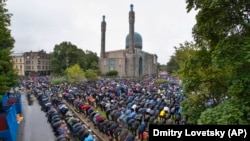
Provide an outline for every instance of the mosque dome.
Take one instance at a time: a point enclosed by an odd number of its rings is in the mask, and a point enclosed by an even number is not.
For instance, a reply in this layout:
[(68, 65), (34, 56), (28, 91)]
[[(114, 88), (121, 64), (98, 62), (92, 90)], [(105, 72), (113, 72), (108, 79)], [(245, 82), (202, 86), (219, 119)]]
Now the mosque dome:
[[(134, 44), (135, 48), (143, 49), (142, 48), (142, 38), (140, 34), (136, 32), (134, 32)], [(129, 41), (130, 43), (129, 33), (126, 37), (126, 49), (129, 48)]]

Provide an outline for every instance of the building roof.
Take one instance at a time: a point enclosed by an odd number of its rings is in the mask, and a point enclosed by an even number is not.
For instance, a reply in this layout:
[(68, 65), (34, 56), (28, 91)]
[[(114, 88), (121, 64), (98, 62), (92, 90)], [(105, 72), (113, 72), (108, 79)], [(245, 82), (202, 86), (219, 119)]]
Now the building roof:
[[(142, 49), (142, 37), (139, 33), (135, 32), (134, 33), (134, 42), (135, 48), (139, 48)], [(129, 37), (129, 33), (126, 37), (126, 48), (130, 47), (129, 46), (130, 38)]]
[(23, 53), (11, 53), (11, 56), (23, 56)]

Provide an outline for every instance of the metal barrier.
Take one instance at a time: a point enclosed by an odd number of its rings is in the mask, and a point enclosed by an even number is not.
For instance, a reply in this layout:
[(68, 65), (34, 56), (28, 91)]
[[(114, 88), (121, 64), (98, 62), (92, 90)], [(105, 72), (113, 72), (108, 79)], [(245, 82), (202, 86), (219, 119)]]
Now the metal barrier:
[(9, 106), (5, 113), (0, 114), (0, 123), (1, 127), (0, 134), (0, 140), (7, 141), (16, 141), (17, 134), (18, 130), (18, 124), (16, 118), (16, 109), (13, 104), (10, 108)]
[(14, 106), (14, 107), (16, 110), (17, 114), (21, 114), (22, 112), (22, 107), (21, 98), (21, 94), (14, 94), (14, 96), (9, 96), (6, 94), (5, 94), (2, 99), (2, 106), (4, 111), (8, 110), (10, 107)]
[(0, 131), (0, 140), (7, 141), (16, 141), (17, 136), (18, 128), (17, 114), (21, 114), (22, 112), (21, 94), (17, 94), (9, 95), (5, 94), (2, 98), (2, 108), (5, 112), (4, 113), (0, 113), (0, 126), (1, 124)]

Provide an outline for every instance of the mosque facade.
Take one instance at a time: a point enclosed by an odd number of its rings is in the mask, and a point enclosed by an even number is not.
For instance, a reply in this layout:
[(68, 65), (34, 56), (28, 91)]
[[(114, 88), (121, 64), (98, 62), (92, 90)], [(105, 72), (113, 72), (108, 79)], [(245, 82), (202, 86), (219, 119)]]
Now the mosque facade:
[(130, 7), (129, 16), (129, 33), (126, 37), (125, 42), (125, 49), (116, 50), (110, 51), (105, 51), (106, 47), (105, 48), (106, 26), (105, 16), (103, 16), (103, 20), (101, 23), (101, 51), (99, 61), (99, 67), (102, 73), (104, 74), (110, 71), (115, 70), (117, 71), (119, 76), (123, 77), (127, 77), (136, 78), (141, 77), (145, 75), (157, 74), (158, 69), (157, 68), (157, 55), (153, 54), (143, 51), (143, 43), (142, 36), (134, 30), (135, 17), (135, 13), (133, 10), (133, 6), (131, 3)]

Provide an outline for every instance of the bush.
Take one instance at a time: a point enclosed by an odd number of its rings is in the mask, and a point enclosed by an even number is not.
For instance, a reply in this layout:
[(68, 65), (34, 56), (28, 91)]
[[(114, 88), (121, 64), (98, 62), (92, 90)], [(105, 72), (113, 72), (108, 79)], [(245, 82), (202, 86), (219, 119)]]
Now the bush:
[(168, 84), (170, 82), (168, 80), (164, 79), (158, 79), (154, 81), (156, 82), (155, 83), (159, 85), (162, 84)]
[(93, 81), (98, 80), (98, 76), (95, 70), (90, 69), (85, 72), (85, 76), (88, 80)]
[(60, 84), (66, 82), (67, 82), (66, 78), (58, 78), (50, 80), (50, 83), (54, 85), (55, 84)]
[(106, 76), (118, 76), (118, 72), (115, 70), (113, 70), (108, 72), (107, 71)]

